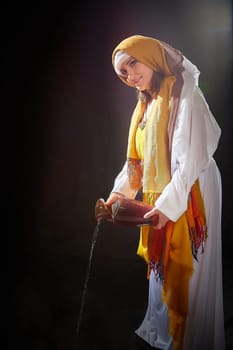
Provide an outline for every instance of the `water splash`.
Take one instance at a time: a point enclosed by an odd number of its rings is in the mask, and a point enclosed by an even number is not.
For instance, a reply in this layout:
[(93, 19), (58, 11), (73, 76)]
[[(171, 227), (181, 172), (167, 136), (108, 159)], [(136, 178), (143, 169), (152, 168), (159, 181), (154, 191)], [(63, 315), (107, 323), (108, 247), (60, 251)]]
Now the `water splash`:
[(76, 329), (77, 336), (79, 335), (80, 329), (82, 323), (83, 315), (85, 304), (87, 291), (87, 287), (88, 281), (90, 277), (91, 265), (92, 261), (93, 253), (98, 236), (100, 225), (102, 220), (100, 219), (99, 219), (94, 230), (92, 239), (91, 246), (87, 268), (86, 270), (85, 281), (83, 289), (81, 301), (81, 305), (79, 315), (78, 321)]

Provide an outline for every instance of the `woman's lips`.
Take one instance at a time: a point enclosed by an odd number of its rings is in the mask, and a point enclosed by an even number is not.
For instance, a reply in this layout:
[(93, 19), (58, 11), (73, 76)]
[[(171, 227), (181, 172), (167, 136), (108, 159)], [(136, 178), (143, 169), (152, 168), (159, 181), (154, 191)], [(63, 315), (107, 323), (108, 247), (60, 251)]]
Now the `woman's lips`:
[(140, 89), (142, 79), (140, 79), (134, 82), (135, 87), (139, 87)]

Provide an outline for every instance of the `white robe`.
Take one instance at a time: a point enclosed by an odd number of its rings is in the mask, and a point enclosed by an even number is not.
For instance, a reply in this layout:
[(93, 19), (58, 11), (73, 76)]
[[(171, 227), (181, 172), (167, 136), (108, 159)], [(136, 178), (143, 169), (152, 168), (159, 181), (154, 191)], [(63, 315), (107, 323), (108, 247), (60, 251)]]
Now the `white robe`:
[[(172, 175), (171, 180), (155, 203), (155, 207), (167, 216), (170, 220), (175, 221), (184, 213), (187, 207), (187, 199), (190, 189), (198, 177), (205, 206), (208, 234), (204, 254), (199, 254), (197, 263), (194, 259), (194, 272), (191, 279), (189, 291), (189, 312), (186, 325), (183, 350), (225, 350), (223, 311), (222, 268), (221, 225), (221, 177), (213, 156), (218, 144), (221, 132), (220, 128), (211, 113), (203, 95), (197, 85), (199, 71), (185, 58), (184, 85), (181, 96), (177, 120), (173, 136), (171, 160), (171, 169)], [(154, 280), (152, 271), (149, 282), (149, 295), (148, 306), (145, 317), (141, 325), (135, 332), (152, 346), (162, 349), (172, 350), (172, 340), (168, 333), (168, 326), (169, 320), (166, 306), (161, 303), (161, 286)], [(119, 192), (130, 198), (135, 198), (137, 192), (130, 188), (127, 175), (127, 163), (115, 180), (112, 192)]]

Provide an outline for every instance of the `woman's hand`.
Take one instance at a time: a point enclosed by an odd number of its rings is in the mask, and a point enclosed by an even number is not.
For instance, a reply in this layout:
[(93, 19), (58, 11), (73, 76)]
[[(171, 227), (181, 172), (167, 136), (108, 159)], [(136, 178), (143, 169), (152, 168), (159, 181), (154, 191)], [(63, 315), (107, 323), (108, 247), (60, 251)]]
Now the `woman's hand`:
[(116, 192), (112, 192), (109, 196), (107, 200), (106, 199), (105, 204), (106, 206), (110, 206), (118, 199), (124, 197), (122, 194)]
[(155, 220), (156, 224), (154, 226), (155, 229), (163, 229), (161, 228), (165, 227), (169, 220), (169, 218), (157, 209), (155, 208), (154, 208), (148, 212), (144, 215), (144, 218), (149, 218), (155, 216), (157, 217), (157, 220)]

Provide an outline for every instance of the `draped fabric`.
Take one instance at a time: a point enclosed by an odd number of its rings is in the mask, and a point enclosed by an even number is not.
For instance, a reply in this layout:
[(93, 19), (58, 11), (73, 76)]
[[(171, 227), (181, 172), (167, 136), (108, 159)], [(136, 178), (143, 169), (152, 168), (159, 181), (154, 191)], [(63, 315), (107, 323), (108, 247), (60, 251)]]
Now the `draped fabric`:
[[(113, 53), (113, 64), (114, 56), (119, 49), (124, 51), (157, 72), (163, 73), (165, 77), (162, 82), (156, 99), (152, 101), (152, 105), (145, 131), (143, 165), (138, 154), (135, 141), (138, 126), (147, 107), (145, 103), (139, 100), (132, 117), (129, 133), (127, 154), (129, 186), (134, 190), (143, 189), (143, 199), (146, 203), (154, 205), (160, 195), (171, 180), (171, 158), (173, 134), (176, 123), (178, 110), (183, 83), (182, 73), (184, 69), (182, 65), (183, 58), (180, 52), (171, 48), (170, 46), (155, 39), (141, 36), (134, 36), (125, 40), (117, 46)], [(156, 271), (156, 275), (164, 282), (163, 292), (163, 300), (167, 305), (170, 318), (170, 333), (174, 340), (174, 347), (178, 350), (182, 349), (186, 318), (188, 313), (188, 295), (189, 281), (193, 271), (192, 253), (196, 253), (206, 238), (205, 212), (198, 181), (197, 179), (187, 200), (187, 211), (181, 215), (176, 222), (169, 221), (165, 229), (158, 230), (148, 227), (141, 227), (139, 244), (137, 253), (144, 258), (148, 265), (148, 277), (152, 268)], [(119, 77), (127, 84), (125, 77)], [(195, 85), (196, 81), (193, 79)]]

